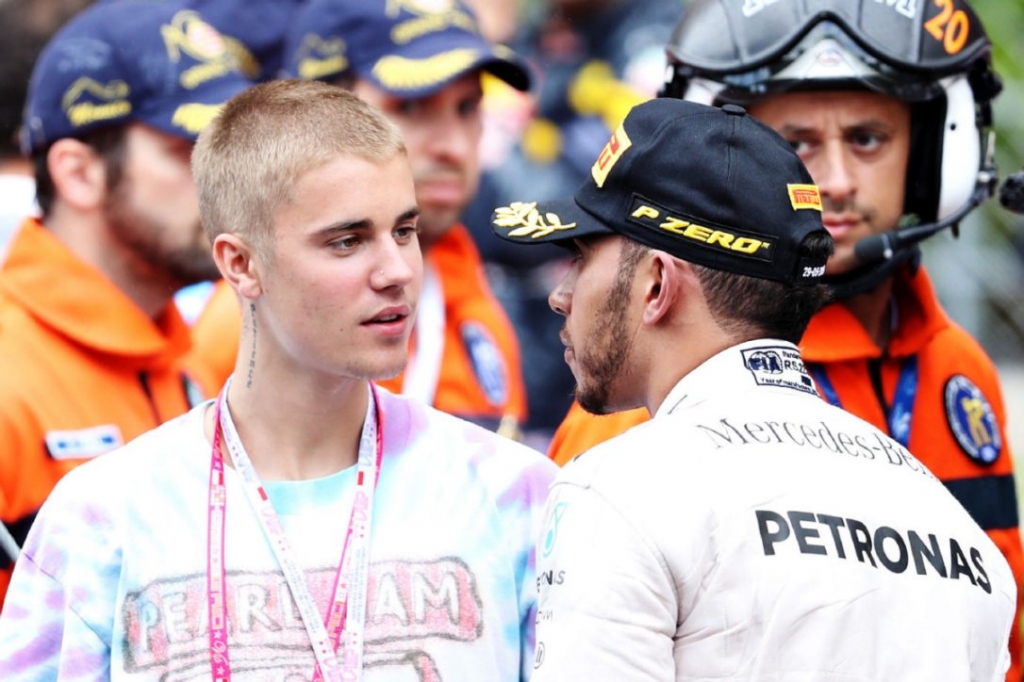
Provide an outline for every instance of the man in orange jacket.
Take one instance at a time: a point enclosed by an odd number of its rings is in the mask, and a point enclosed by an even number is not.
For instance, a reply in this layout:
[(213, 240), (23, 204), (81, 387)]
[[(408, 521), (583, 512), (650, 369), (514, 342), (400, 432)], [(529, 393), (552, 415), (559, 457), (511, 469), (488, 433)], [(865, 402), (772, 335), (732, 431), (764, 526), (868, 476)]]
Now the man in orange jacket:
[[(945, 315), (920, 260), (919, 241), (954, 223), (991, 194), (995, 179), (984, 129), (991, 123), (990, 103), (1001, 87), (991, 68), (991, 46), (980, 20), (965, 0), (936, 3), (880, 3), (869, 0), (804, 9), (799, 3), (731, 3), (720, 0), (695, 0), (685, 11), (668, 46), (670, 73), (662, 95), (713, 104), (738, 103), (780, 132), (798, 152), (821, 191), (824, 221), (838, 247), (826, 270), (836, 301), (814, 316), (801, 342), (803, 355), (823, 397), (878, 426), (905, 445), (939, 477), (1004, 553), (1016, 577), (1019, 605), (1024, 566), (1012, 460), (1005, 430), (1006, 413), (995, 367), (978, 343)], [(550, 454), (560, 464), (649, 417), (643, 409), (595, 418), (574, 404), (551, 444)], [(1010, 645), (1013, 663), (1007, 679), (1021, 681), (1020, 605)], [(723, 39), (708, 43), (709, 34)]]
[[(71, 20), (47, 45), (34, 68), (25, 113), (23, 150), (33, 157), (42, 219), (26, 221), (15, 237), (0, 275), (0, 352), (5, 364), (0, 376), (0, 518), (18, 542), (23, 540), (41, 504), (61, 476), (75, 466), (115, 448), (197, 404), (216, 389), (207, 367), (190, 356), (191, 336), (170, 298), (178, 288), (216, 275), (209, 242), (201, 226), (188, 157), (198, 132), (228, 98), (249, 86), (214, 30), (194, 13), (172, 3), (126, 2), (96, 4)], [(12, 563), (0, 551), (0, 599), (6, 591)]]

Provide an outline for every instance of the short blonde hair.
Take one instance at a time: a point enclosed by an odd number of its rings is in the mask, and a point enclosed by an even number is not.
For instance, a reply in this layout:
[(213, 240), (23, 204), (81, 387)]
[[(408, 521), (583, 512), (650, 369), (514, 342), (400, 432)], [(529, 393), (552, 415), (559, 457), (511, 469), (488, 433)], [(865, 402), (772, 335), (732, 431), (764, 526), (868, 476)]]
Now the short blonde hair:
[(199, 137), (192, 154), (192, 164), (203, 224), (211, 241), (221, 233), (238, 234), (262, 254), (267, 254), (273, 231), (273, 216), (276, 210), (287, 202), (296, 183), (304, 174), (341, 156), (350, 156), (378, 163), (387, 161), (405, 150), (399, 130), (382, 114), (348, 91), (316, 81), (280, 80), (260, 84), (232, 98)]

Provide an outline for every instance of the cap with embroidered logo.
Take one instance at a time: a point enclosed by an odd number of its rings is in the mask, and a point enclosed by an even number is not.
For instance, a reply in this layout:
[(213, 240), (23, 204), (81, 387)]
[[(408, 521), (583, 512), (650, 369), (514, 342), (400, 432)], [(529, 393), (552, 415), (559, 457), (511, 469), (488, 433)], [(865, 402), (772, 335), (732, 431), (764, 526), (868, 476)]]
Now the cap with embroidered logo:
[(611, 137), (591, 169), (591, 176), (572, 197), (544, 202), (517, 202), (496, 209), (492, 217), (492, 230), (503, 239), (523, 244), (562, 242), (589, 235), (616, 233), (693, 263), (738, 274), (796, 284), (814, 282), (824, 275), (826, 260), (801, 257), (800, 245), (811, 232), (827, 233), (822, 225), (820, 192), (797, 155), (778, 134), (734, 104), (718, 108), (675, 99), (656, 99), (635, 106)]
[(25, 154), (38, 150), (61, 138), (78, 136), (98, 128), (135, 121), (186, 139), (194, 139), (227, 100), (251, 85), (238, 68), (237, 60), (229, 52), (221, 35), (196, 12), (177, 2), (151, 2), (140, 0), (121, 0), (93, 5), (71, 19), (47, 44), (33, 69), (25, 111), (21, 144)]
[(429, 96), (460, 76), (476, 69), (487, 71), (519, 90), (528, 91), (532, 76), (524, 60), (507, 47), (490, 43), (480, 33), (475, 17), (469, 9), (456, 0), (308, 0), (289, 29), (285, 48), (284, 75), (311, 80), (330, 80), (350, 73), (369, 81), (393, 96), (410, 99)]

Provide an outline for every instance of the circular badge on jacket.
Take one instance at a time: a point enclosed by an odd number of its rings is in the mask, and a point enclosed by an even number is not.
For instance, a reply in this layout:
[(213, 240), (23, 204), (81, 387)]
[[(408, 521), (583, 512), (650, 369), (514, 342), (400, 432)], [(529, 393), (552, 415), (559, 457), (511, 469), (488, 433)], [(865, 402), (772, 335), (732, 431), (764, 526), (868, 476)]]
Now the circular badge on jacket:
[(470, 321), (463, 324), (460, 329), (463, 342), (477, 379), (488, 401), (496, 407), (504, 406), (508, 399), (508, 391), (505, 362), (497, 345), (487, 330), (478, 323)]
[(1002, 444), (998, 423), (990, 403), (977, 386), (969, 379), (962, 375), (955, 375), (947, 381), (944, 391), (944, 405), (949, 426), (958, 444), (971, 459), (981, 465), (987, 466), (993, 464), (1000, 455)]

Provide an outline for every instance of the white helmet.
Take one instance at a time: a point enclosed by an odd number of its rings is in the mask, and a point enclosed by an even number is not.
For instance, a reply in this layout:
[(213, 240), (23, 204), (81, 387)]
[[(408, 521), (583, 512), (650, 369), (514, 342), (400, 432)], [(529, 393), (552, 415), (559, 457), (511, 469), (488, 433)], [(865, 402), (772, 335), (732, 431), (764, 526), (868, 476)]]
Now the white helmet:
[(991, 68), (991, 45), (979, 18), (964, 0), (692, 0), (678, 23), (667, 46), (668, 70), (661, 95), (712, 104), (748, 104), (782, 92), (798, 90), (870, 89), (907, 101), (911, 107), (911, 145), (906, 182), (904, 214), (920, 224), (912, 244), (943, 227), (954, 226), (968, 211), (992, 194), (997, 181), (988, 129), (991, 125), (991, 102), (1001, 89), (1001, 81)]

